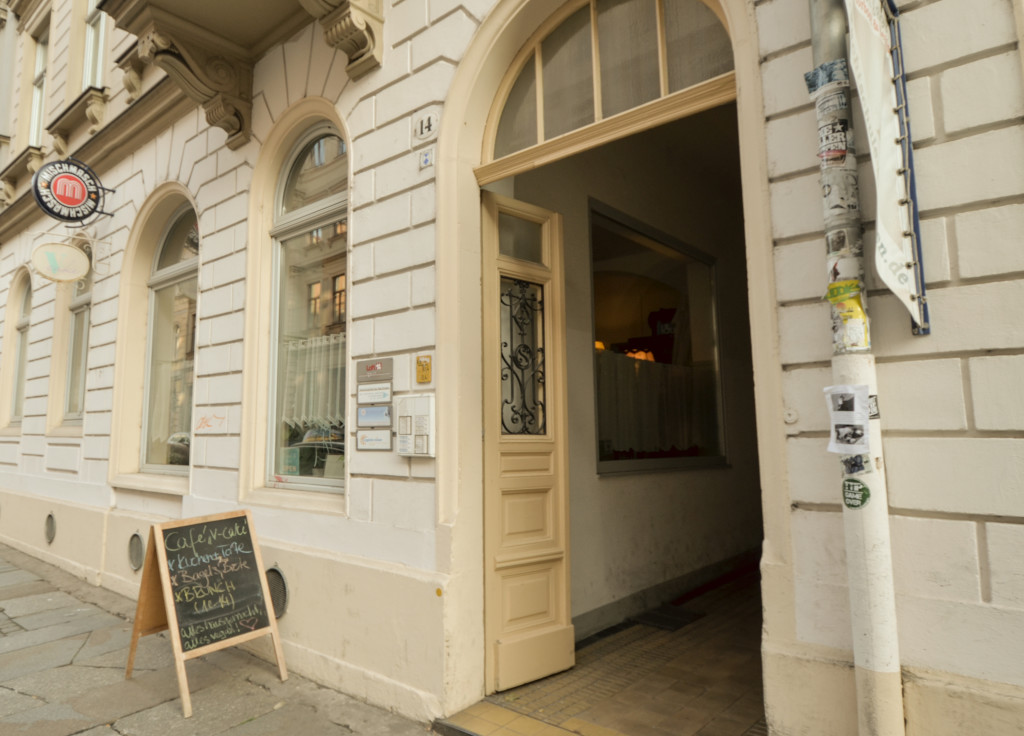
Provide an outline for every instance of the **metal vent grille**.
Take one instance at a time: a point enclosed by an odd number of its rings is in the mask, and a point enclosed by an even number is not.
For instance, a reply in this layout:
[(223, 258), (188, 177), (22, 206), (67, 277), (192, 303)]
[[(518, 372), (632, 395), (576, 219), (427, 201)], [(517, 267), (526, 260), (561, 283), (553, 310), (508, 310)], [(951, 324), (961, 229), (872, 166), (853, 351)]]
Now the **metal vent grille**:
[(53, 514), (49, 513), (46, 518), (45, 523), (45, 537), (48, 544), (52, 544), (56, 535), (56, 522)]
[(276, 566), (272, 566), (265, 572), (272, 605), (274, 610), (275, 618), (281, 618), (286, 611), (288, 602), (288, 589), (286, 581), (282, 571)]
[(140, 534), (137, 532), (130, 537), (128, 545), (128, 555), (129, 563), (133, 571), (137, 571), (142, 567), (144, 559), (144, 544)]

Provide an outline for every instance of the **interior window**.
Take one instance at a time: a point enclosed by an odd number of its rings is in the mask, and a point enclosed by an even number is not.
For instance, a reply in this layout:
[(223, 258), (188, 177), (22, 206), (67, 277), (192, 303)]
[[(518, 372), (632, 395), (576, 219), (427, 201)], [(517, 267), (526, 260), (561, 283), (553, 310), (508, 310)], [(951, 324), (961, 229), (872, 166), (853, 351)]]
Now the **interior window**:
[(274, 344), (275, 413), (270, 425), (270, 484), (329, 491), (341, 491), (345, 465), (346, 362), (347, 152), (345, 143), (335, 132), (322, 130), (302, 145), (291, 163), (281, 191), (274, 266), (277, 304)]
[(199, 240), (197, 216), (191, 207), (185, 207), (172, 217), (157, 253), (154, 270), (150, 280), (150, 324), (148, 347), (145, 432), (142, 463), (147, 471), (184, 472), (190, 460), (191, 416), (193, 391)]
[(723, 455), (720, 413), (720, 382), (714, 299), (715, 286), (712, 258), (652, 229), (624, 223), (603, 214), (592, 212), (591, 229), (596, 398), (598, 422), (598, 464), (601, 471), (630, 470), (653, 466), (687, 464), (691, 458), (715, 458)]

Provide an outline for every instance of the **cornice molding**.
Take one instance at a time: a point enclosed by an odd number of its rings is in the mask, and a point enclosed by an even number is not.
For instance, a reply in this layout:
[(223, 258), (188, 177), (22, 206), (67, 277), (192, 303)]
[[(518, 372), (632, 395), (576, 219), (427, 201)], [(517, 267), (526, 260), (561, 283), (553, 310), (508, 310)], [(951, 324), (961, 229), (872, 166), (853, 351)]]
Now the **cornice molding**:
[(69, 136), (84, 122), (89, 122), (88, 135), (94, 135), (101, 126), (105, 114), (108, 97), (106, 88), (89, 87), (59, 115), (47, 128), (53, 139), (55, 151), (60, 158), (67, 156)]
[(348, 58), (346, 71), (351, 79), (357, 79), (382, 64), (384, 45), (383, 25), (384, 21), (381, 0), (299, 0), (304, 8), (320, 22), (324, 30), (325, 41), (331, 46), (344, 52)]

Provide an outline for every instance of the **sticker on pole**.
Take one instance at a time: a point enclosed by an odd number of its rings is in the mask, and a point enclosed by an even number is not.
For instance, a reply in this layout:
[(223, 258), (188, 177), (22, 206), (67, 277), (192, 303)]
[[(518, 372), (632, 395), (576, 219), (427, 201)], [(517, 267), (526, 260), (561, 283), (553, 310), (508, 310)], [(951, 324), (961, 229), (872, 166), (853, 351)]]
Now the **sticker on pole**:
[(844, 455), (870, 454), (869, 411), (869, 387), (865, 385), (835, 385), (824, 388), (830, 415), (830, 441), (827, 451)]
[(853, 509), (857, 509), (865, 507), (870, 499), (870, 492), (868, 486), (860, 480), (852, 479), (844, 479), (842, 491), (844, 505), (848, 508)]

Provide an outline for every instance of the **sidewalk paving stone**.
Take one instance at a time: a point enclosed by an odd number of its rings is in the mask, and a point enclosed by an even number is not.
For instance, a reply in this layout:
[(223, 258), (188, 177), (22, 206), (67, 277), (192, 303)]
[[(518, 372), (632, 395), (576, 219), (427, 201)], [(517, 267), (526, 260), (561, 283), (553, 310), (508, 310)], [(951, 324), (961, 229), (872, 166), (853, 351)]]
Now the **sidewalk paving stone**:
[(271, 736), (297, 734), (308, 736), (425, 736), (432, 732), (429, 725), (408, 720), (292, 674), (286, 682), (279, 681), (276, 665), (238, 647), (228, 648), (185, 662), (194, 715), (184, 719), (171, 643), (166, 633), (143, 637), (138, 643), (132, 678), (124, 678), (131, 638), (134, 601), (93, 586), (47, 564), (0, 544), (0, 735), (7, 736)]

